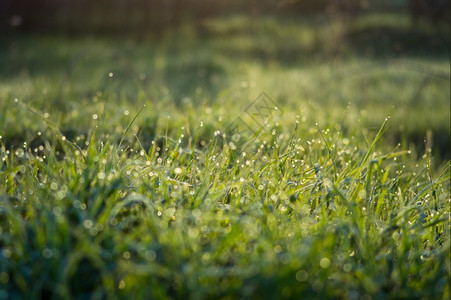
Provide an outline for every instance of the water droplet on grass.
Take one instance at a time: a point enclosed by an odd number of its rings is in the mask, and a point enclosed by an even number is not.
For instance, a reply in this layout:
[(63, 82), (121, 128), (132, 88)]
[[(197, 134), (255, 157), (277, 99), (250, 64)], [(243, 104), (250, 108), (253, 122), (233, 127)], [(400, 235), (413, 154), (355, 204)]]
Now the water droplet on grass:
[(346, 272), (350, 272), (352, 269), (352, 265), (348, 263), (347, 263), (343, 265), (343, 270)]
[(156, 257), (156, 253), (154, 251), (150, 250), (148, 251), (146, 251), (145, 255), (148, 260), (150, 261), (154, 261)]
[(51, 181), (50, 188), (55, 191), (58, 189), (58, 183), (54, 181), (52, 183)]
[(43, 257), (47, 259), (50, 259), (53, 255), (53, 253), (51, 249), (47, 248), (45, 248), (42, 252)]
[(12, 254), (10, 249), (4, 249), (2, 252), (3, 257), (8, 258), (6, 259), (10, 258), (11, 254)]
[(121, 280), (118, 286), (119, 289), (124, 289), (126, 285), (125, 282), (126, 281)]
[(308, 273), (307, 272), (303, 270), (299, 270), (296, 274), (296, 279), (297, 281), (302, 283), (303, 282), (307, 281), (308, 277)]
[(20, 148), (15, 151), (15, 155), (20, 158), (24, 156), (24, 150)]

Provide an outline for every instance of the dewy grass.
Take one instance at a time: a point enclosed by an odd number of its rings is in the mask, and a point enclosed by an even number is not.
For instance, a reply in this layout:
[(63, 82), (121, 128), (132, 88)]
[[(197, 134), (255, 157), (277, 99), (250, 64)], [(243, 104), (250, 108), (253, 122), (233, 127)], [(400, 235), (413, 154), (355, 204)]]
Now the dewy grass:
[(228, 146), (199, 148), (195, 153), (176, 142), (150, 148), (148, 153), (138, 144), (129, 144), (125, 156), (118, 151), (138, 113), (124, 132), (119, 144), (114, 138), (106, 139), (93, 131), (85, 151), (69, 146), (62, 140), (45, 140), (44, 147), (35, 149), (27, 147), (11, 150), (1, 147), (0, 175), (1, 185), (0, 219), (1, 233), (0, 294), (2, 298), (50, 298), (249, 298), (412, 298), (445, 299), (449, 297), (449, 209), (449, 163), (436, 176), (429, 172), (427, 157), (416, 161), (405, 151), (383, 154), (375, 151), (385, 122), (367, 151), (361, 151), (345, 137), (329, 130), (318, 132), (306, 140), (285, 128), (278, 127), (276, 137), (270, 132), (262, 134), (247, 153), (236, 152)]
[[(101, 38), (21, 37), (0, 50), (0, 234), (0, 299), (90, 298), (95, 299), (284, 299), (449, 299), (450, 277), (449, 46), (442, 34), (444, 49), (426, 41), (415, 53), (409, 48), (412, 31), (398, 28), (395, 42), (360, 44), (375, 29), (384, 28), (383, 18), (358, 19), (346, 36), (346, 26), (312, 20), (230, 17), (208, 20), (209, 33), (198, 37), (193, 26), (189, 39), (175, 31), (162, 40)], [(253, 134), (245, 131), (233, 148), (224, 131), (263, 89), (275, 99), (285, 115)], [(406, 49), (395, 55), (390, 47), (398, 43)], [(388, 24), (396, 29), (399, 24), (393, 16)], [(367, 46), (377, 52), (365, 56)], [(239, 151), (242, 141), (248, 147)], [(425, 35), (432, 42), (436, 37)]]
[(130, 122), (121, 138), (120, 142), (119, 143), (118, 148), (120, 148), (125, 137), (131, 126), (132, 126), (136, 119), (144, 108), (145, 108), (145, 105), (143, 105), (133, 118)]

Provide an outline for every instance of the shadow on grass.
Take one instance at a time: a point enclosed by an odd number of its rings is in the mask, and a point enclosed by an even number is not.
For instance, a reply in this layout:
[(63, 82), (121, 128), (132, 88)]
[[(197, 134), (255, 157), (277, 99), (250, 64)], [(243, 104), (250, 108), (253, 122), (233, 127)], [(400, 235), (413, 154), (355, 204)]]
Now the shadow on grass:
[(358, 53), (364, 53), (374, 57), (387, 56), (391, 56), (410, 55), (431, 57), (449, 55), (449, 46), (451, 41), (449, 33), (439, 29), (435, 30), (418, 30), (414, 28), (396, 28), (389, 26), (380, 25), (354, 30), (349, 30), (344, 37), (348, 47)]

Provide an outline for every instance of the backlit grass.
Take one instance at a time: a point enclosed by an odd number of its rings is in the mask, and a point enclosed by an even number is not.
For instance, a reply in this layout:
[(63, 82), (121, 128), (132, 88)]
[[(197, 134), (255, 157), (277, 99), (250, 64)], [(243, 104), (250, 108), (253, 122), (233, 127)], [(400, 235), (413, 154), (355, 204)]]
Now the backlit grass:
[[(9, 40), (9, 48), (1, 48), (0, 61), (0, 299), (84, 299), (238, 299), (318, 299), (331, 298), (354, 299), (447, 299), (450, 295), (450, 275), (449, 54), (438, 41), (435, 50), (421, 47), (413, 54), (403, 28), (387, 22), (401, 39), (400, 50), (390, 42), (370, 44), (368, 53), (354, 37), (387, 17), (375, 17), (337, 26), (323, 19), (299, 20), (263, 18), (250, 21), (243, 17), (210, 20), (207, 27), (182, 26), (158, 40), (147, 36), (124, 39), (83, 37), (74, 38), (24, 36)], [(266, 117), (264, 127), (255, 125), (244, 109), (264, 90), (283, 112)], [(227, 130), (239, 116), (253, 127), (237, 136)], [(434, 42), (438, 39), (425, 28), (425, 36)], [(337, 31), (331, 40), (328, 29)]]

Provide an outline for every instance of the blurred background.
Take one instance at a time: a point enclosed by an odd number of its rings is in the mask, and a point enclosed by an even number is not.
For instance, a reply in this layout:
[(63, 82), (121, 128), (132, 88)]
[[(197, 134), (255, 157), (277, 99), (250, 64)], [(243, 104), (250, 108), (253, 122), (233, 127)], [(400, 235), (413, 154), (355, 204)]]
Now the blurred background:
[[(17, 98), (48, 114), (69, 136), (88, 131), (97, 120), (90, 117), (107, 109), (105, 122), (109, 122), (112, 133), (121, 131), (132, 113), (145, 103), (151, 106), (138, 125), (144, 141), (149, 140), (158, 132), (169, 131), (185, 123), (185, 119), (195, 122), (200, 118), (213, 125), (203, 127), (206, 136), (228, 121), (263, 90), (285, 108), (287, 120), (300, 115), (306, 131), (317, 122), (352, 136), (354, 131), (377, 130), (386, 116), (392, 114), (392, 126), (386, 135), (387, 146), (402, 143), (405, 148), (414, 149), (419, 156), (423, 153), (425, 136), (430, 136), (436, 157), (450, 159), (450, 0), (315, 0), (158, 0), (0, 0), (0, 131), (10, 145), (21, 144), (24, 140), (33, 140), (35, 133), (40, 127), (12, 102)], [(168, 126), (166, 116), (172, 116), (174, 121)], [(114, 105), (103, 107), (105, 101)]]
[(378, 0), (319, 0), (315, 1), (305, 0), (167, 0), (160, 1), (152, 0), (99, 0), (95, 1), (83, 0), (1, 0), (2, 24), (3, 30), (15, 28), (22, 31), (48, 31), (70, 33), (79, 32), (123, 32), (160, 33), (169, 27), (176, 25), (188, 20), (194, 22), (201, 28), (206, 25), (202, 22), (208, 18), (234, 13), (245, 13), (254, 16), (264, 14), (300, 16), (307, 14), (326, 14), (330, 17), (337, 17), (354, 18), (361, 14), (371, 10), (407, 11), (413, 23), (423, 19), (436, 23), (444, 22), (450, 22), (450, 2), (445, 0)]

